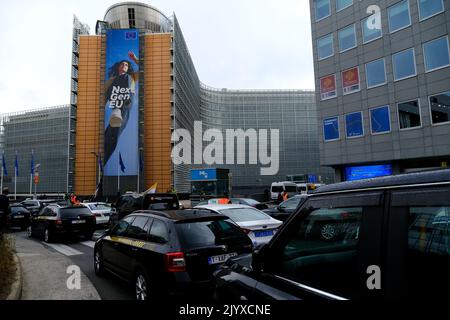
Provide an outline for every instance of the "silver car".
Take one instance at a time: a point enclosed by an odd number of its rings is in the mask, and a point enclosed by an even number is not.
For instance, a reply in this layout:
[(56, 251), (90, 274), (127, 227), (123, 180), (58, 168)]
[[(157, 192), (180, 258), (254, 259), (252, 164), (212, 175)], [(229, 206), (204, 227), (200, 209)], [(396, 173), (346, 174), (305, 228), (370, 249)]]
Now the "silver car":
[(86, 203), (81, 203), (81, 204), (89, 209), (96, 219), (96, 222), (97, 226), (108, 226), (110, 222), (110, 218), (111, 214), (115, 211), (114, 207), (113, 209), (110, 204), (103, 202), (90, 202)]

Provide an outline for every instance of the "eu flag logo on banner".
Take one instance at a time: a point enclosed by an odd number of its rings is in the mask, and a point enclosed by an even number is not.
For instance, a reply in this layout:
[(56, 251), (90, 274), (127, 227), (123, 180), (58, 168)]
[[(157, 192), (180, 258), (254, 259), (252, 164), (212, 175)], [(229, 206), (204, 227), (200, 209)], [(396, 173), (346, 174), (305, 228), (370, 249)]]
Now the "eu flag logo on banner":
[(119, 160), (120, 168), (123, 173), (125, 173), (125, 170), (126, 168), (123, 162), (122, 157), (120, 151), (119, 153)]

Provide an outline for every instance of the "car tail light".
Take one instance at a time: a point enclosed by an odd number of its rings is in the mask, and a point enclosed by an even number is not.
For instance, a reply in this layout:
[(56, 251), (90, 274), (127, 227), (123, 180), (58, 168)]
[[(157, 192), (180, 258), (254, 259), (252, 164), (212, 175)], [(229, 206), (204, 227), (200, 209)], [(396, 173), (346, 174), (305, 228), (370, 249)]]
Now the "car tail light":
[(62, 220), (61, 219), (57, 219), (56, 221), (55, 219), (55, 224), (58, 225), (62, 225)]
[(169, 253), (165, 254), (165, 267), (167, 272), (182, 272), (186, 271), (186, 263), (184, 257), (184, 253), (182, 252), (177, 252), (175, 253)]
[(93, 215), (96, 217), (101, 217), (101, 214), (97, 213)]
[(247, 236), (251, 231), (250, 229), (242, 228), (241, 227), (242, 231), (244, 231), (245, 234), (246, 232)]

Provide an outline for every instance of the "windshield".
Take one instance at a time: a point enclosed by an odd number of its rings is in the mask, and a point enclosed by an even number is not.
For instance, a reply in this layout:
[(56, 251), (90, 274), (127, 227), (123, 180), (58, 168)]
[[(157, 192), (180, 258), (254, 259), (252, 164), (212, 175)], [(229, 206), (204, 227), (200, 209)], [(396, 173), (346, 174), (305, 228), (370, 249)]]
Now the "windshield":
[(74, 218), (79, 216), (80, 215), (91, 215), (91, 214), (88, 208), (82, 207), (76, 207), (74, 208), (67, 208), (61, 209), (61, 213), (60, 213), (62, 218)]
[(253, 221), (268, 220), (271, 218), (270, 217), (263, 213), (255, 209), (249, 207), (249, 208), (224, 209), (220, 210), (221, 213), (227, 216), (236, 222), (244, 222)]
[(288, 209), (293, 209), (297, 208), (298, 205), (301, 199), (304, 199), (301, 197), (294, 197), (285, 201), (280, 204), (280, 207)]

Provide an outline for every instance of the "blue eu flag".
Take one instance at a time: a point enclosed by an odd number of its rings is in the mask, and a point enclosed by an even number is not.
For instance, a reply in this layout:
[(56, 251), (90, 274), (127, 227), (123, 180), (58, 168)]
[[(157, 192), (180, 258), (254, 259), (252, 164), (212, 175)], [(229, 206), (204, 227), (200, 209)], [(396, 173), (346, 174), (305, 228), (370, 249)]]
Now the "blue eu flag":
[(119, 160), (120, 168), (123, 173), (125, 173), (125, 169), (126, 169), (122, 159), (121, 153), (119, 151)]

